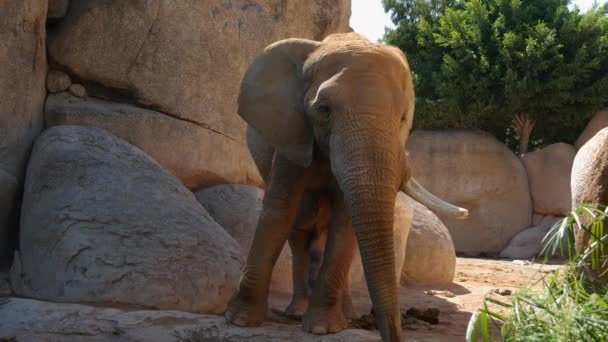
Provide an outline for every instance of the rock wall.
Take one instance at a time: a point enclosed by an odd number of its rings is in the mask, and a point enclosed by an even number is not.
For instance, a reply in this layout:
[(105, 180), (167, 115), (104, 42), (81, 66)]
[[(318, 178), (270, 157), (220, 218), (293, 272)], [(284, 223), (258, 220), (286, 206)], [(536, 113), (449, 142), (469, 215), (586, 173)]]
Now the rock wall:
[[(320, 40), (330, 33), (349, 31), (350, 0), (281, 1), (277, 0), (182, 1), (162, 0), (92, 0), (71, 2), (66, 16), (50, 31), (48, 39), (50, 61), (54, 67), (66, 71), (71, 77), (84, 85), (89, 95), (116, 102), (133, 104), (156, 111), (155, 119), (150, 119), (154, 125), (165, 127), (159, 131), (140, 125), (130, 127), (130, 139), (124, 135), (125, 120), (119, 111), (106, 117), (105, 128), (123, 137), (153, 156), (172, 171), (180, 169), (179, 177), (188, 187), (197, 188), (219, 183), (240, 183), (262, 185), (262, 180), (245, 146), (245, 124), (235, 112), (241, 78), (247, 66), (266, 45), (283, 38), (296, 37)], [(98, 125), (94, 114), (84, 109), (79, 114), (54, 105), (49, 124), (73, 124)], [(148, 119), (147, 113), (128, 109), (128, 114), (143, 121)], [(155, 146), (150, 146), (150, 141), (156, 141)], [(196, 153), (197, 148), (205, 153)], [(176, 133), (182, 136), (176, 140)]]
[(42, 111), (45, 95), (45, 78), (47, 70), (45, 37), (46, 33), (47, 0), (20, 0), (18, 1), (4, 1), (0, 3), (0, 173), (0, 260), (8, 251), (7, 239), (9, 230), (15, 229), (16, 222), (9, 219), (19, 205), (15, 202), (27, 159), (33, 140), (39, 133), (43, 126)]

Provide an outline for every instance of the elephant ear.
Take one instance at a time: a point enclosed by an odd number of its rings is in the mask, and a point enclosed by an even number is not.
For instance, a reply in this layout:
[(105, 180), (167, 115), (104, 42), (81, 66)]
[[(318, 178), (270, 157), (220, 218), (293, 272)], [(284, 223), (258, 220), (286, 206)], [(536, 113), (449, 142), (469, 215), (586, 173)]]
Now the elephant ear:
[(249, 67), (242, 80), (238, 102), (238, 113), (248, 124), (254, 128), (281, 154), (296, 164), (303, 166), (309, 166), (312, 160), (314, 136), (312, 129), (305, 116), (304, 97), (305, 88), (302, 72), (302, 67), (307, 58), (321, 43), (303, 39), (285, 39), (270, 45), (261, 53)]

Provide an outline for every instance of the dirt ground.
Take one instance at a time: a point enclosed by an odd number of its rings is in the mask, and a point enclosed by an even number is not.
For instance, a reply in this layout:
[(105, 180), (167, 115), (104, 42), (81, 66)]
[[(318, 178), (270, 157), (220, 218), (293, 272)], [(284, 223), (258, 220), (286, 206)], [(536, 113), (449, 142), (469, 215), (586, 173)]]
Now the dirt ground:
[[(519, 288), (528, 286), (535, 287), (539, 286), (538, 280), (543, 276), (560, 267), (555, 264), (542, 264), (507, 260), (464, 258), (458, 258), (454, 282), (448, 286), (438, 287), (407, 287), (400, 290), (400, 300), (402, 311), (414, 307), (421, 310), (437, 307), (440, 311), (438, 324), (433, 325), (422, 322), (407, 326), (405, 333), (406, 341), (464, 341), (467, 324), (473, 312), (480, 308), (485, 297), (495, 289), (515, 291)], [(367, 293), (362, 291), (354, 291), (353, 296), (358, 314), (368, 314), (371, 306)], [(271, 302), (272, 307), (284, 308), (290, 298), (286, 295), (275, 294)], [(429, 295), (424, 293), (428, 290), (446, 290), (456, 295), (451, 298), (440, 295)], [(503, 296), (493, 293), (494, 297), (502, 298), (508, 301), (508, 295)], [(290, 324), (299, 324), (294, 321)]]

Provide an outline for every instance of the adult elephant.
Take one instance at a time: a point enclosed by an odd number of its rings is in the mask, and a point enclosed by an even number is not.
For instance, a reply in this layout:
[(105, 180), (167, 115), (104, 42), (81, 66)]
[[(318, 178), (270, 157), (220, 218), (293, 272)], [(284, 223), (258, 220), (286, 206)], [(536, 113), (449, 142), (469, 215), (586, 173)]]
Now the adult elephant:
[(342, 299), (355, 244), (359, 245), (366, 279), (375, 312), (376, 323), (384, 341), (402, 341), (393, 244), (393, 214), (397, 191), (402, 190), (430, 208), (466, 218), (467, 211), (443, 202), (422, 188), (410, 175), (404, 148), (412, 123), (414, 107), (414, 93), (410, 70), (404, 54), (395, 47), (373, 44), (354, 32), (330, 36), (321, 42), (301, 39), (285, 39), (269, 45), (249, 67), (242, 81), (238, 104), (239, 115), (275, 150), (271, 165), (258, 165), (270, 172), (260, 217), (239, 286), (227, 307), (225, 315), (229, 321), (241, 326), (258, 326), (265, 320), (270, 279), (274, 264), (289, 235), (304, 197), (309, 193), (323, 191), (331, 194), (332, 206), (331, 228), (321, 268), (313, 289), (310, 305), (302, 320), (305, 331), (321, 334), (337, 332), (346, 327), (346, 321), (342, 309)]

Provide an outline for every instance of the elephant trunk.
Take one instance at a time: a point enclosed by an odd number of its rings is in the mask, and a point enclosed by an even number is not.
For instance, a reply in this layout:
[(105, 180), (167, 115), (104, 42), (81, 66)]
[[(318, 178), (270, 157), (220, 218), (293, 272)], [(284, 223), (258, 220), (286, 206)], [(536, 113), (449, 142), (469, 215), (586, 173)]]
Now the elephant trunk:
[[(330, 158), (333, 172), (344, 195), (351, 216), (361, 255), (366, 281), (376, 316), (376, 323), (384, 341), (401, 341), (401, 334), (397, 279), (395, 271), (393, 226), (395, 198), (401, 182), (401, 172), (398, 160), (398, 143), (387, 138), (382, 142), (382, 134), (367, 132), (348, 132), (350, 134), (334, 135), (330, 144), (332, 145)], [(374, 136), (374, 139), (362, 139), (366, 136)], [(374, 130), (368, 128), (360, 130)]]

